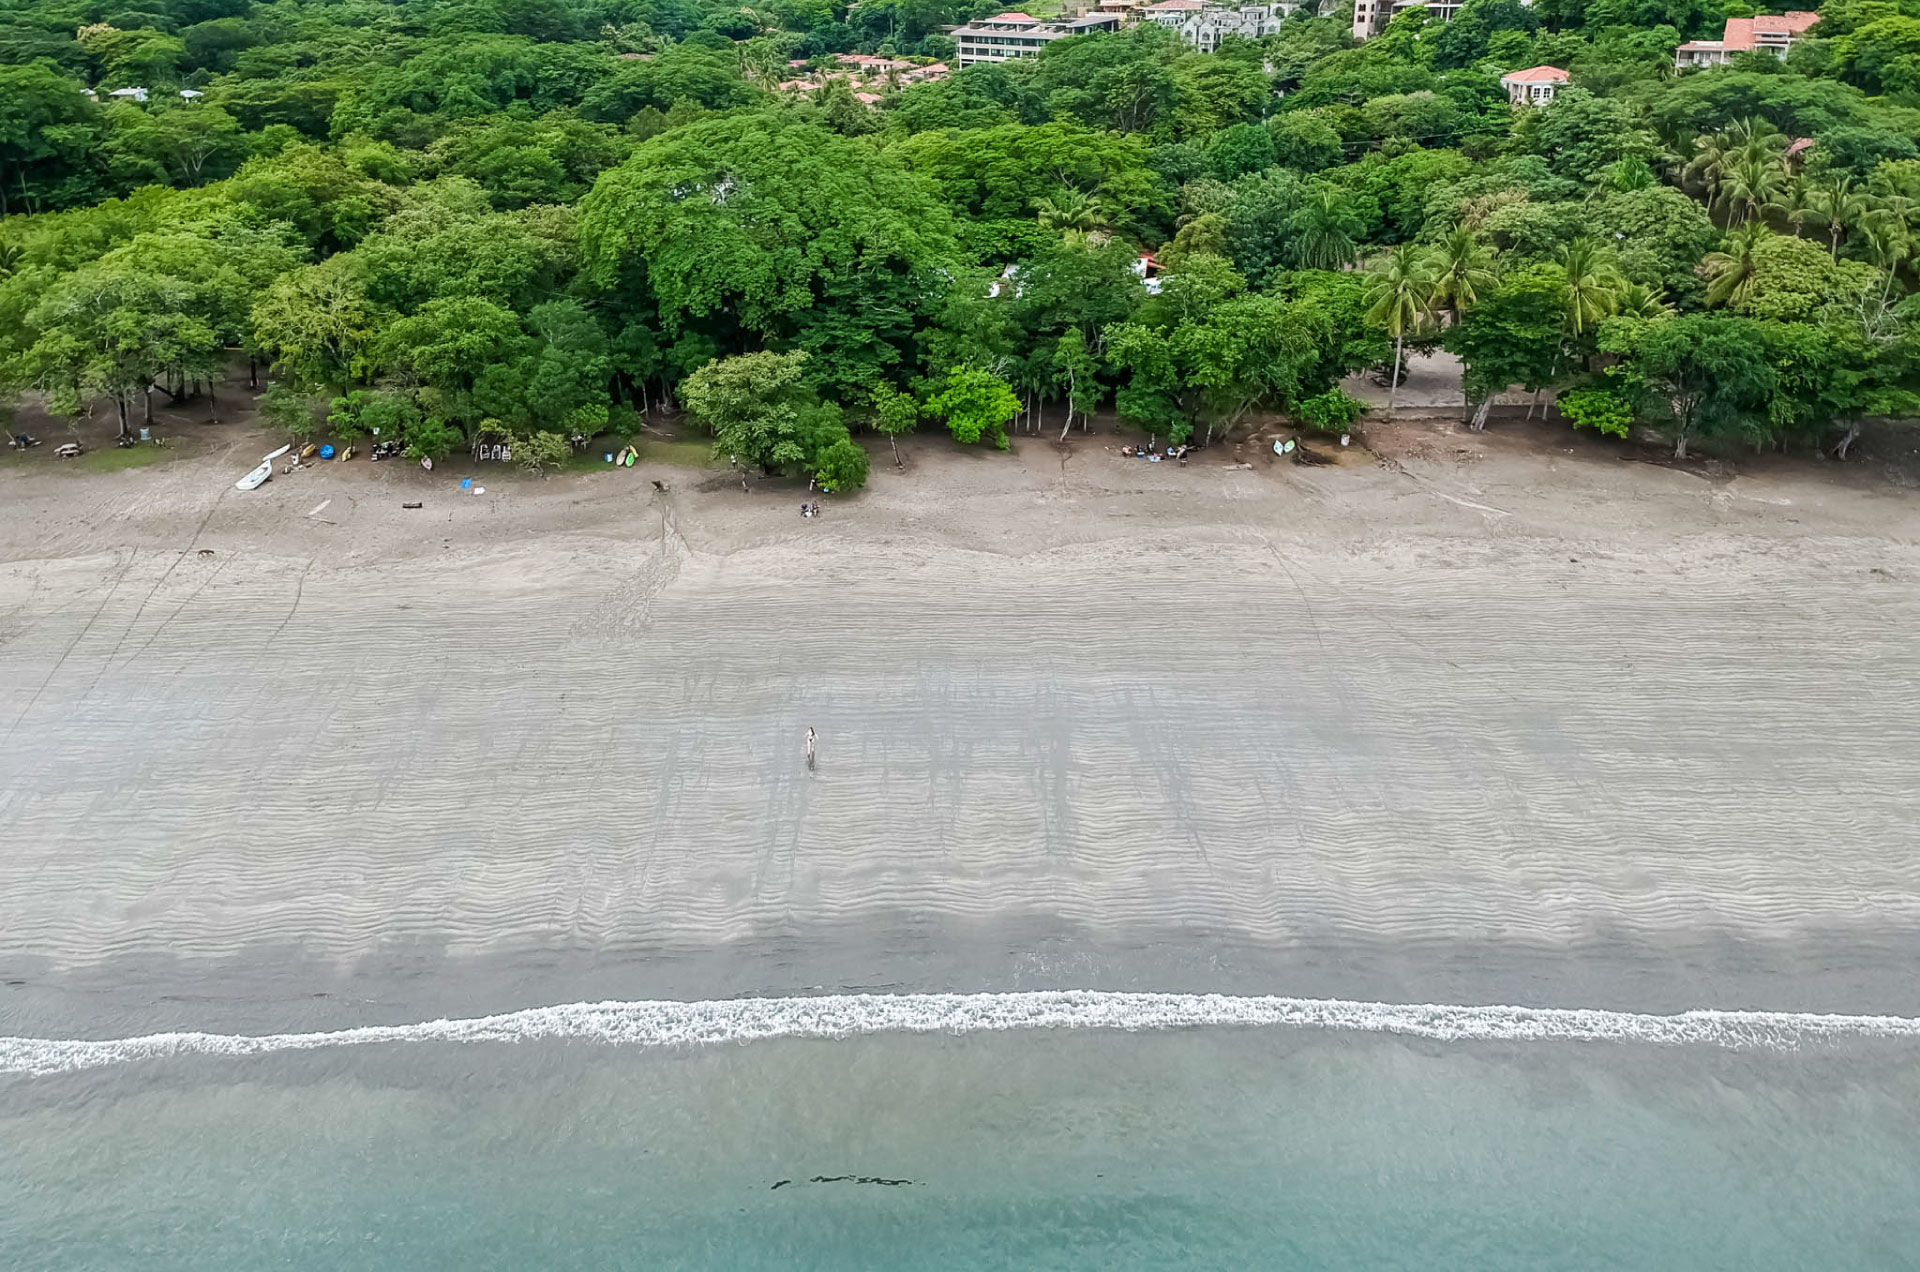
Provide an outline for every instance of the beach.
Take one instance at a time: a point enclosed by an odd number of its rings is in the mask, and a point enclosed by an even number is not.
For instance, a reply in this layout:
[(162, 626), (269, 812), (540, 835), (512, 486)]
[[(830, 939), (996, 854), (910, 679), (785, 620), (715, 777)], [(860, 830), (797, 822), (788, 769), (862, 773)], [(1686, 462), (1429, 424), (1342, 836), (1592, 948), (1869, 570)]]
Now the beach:
[(799, 490), (665, 465), (536, 480), (493, 469), (321, 465), (236, 493), (260, 436), (231, 426), (175, 461), (111, 475), (0, 468), (0, 1260), (16, 1268), (578, 1268), (1065, 1268), (1328, 1266), (1487, 1268), (1900, 1266), (1912, 1248), (1920, 878), (1910, 763), (1920, 711), (1920, 520), (1900, 472), (1780, 461), (1674, 468), (1534, 427), (1470, 436), (1433, 420), (1378, 426), (1333, 465), (1300, 468), (1243, 445), (1177, 465), (1123, 459), (1101, 434), (984, 455), (911, 439), (906, 467), (802, 520)]
[[(1894, 973), (1920, 910), (1910, 758), (1920, 685), (1920, 521), (1902, 487), (1829, 466), (1687, 471), (1428, 424), (1380, 431), (1377, 458), (1315, 469), (1215, 449), (1185, 466), (1124, 461), (1096, 435), (1062, 447), (1023, 437), (1014, 456), (954, 453), (935, 438), (909, 444), (910, 469), (803, 521), (796, 498), (683, 469), (492, 481), (482, 497), (417, 469), (323, 466), (242, 494), (212, 457), (97, 478), (7, 471), (1, 592), (0, 966), (13, 1033), (90, 1032), (89, 1010), (128, 1027), (342, 1027), (433, 1011), (483, 1013), (578, 999), (852, 990), (1167, 989), (1677, 1011), (1692, 1007), (1920, 1013), (1920, 992)], [(186, 1020), (172, 993), (189, 986), (202, 1019)]]

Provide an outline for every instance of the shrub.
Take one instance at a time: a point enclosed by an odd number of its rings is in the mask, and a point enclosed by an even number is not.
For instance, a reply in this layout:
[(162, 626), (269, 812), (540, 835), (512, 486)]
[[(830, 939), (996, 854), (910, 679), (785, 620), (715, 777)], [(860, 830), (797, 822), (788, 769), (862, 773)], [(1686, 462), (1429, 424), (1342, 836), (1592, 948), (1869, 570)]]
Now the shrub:
[(561, 466), (569, 459), (571, 451), (567, 440), (558, 433), (539, 431), (514, 442), (514, 458), (531, 473), (544, 476), (547, 471)]
[(1629, 404), (1618, 395), (1607, 390), (1587, 388), (1569, 391), (1559, 397), (1557, 405), (1561, 413), (1576, 428), (1592, 428), (1604, 435), (1622, 438), (1628, 437), (1634, 414)]
[(869, 468), (869, 457), (864, 449), (849, 439), (842, 439), (824, 448), (818, 456), (815, 477), (822, 487), (833, 493), (847, 493), (861, 488), (867, 479)]
[(1300, 403), (1295, 414), (1303, 425), (1325, 433), (1338, 434), (1349, 432), (1353, 423), (1367, 410), (1366, 404), (1336, 387)]
[(442, 457), (464, 442), (464, 436), (458, 427), (435, 417), (428, 417), (410, 426), (405, 435), (409, 444), (406, 454), (409, 459), (436, 458)]

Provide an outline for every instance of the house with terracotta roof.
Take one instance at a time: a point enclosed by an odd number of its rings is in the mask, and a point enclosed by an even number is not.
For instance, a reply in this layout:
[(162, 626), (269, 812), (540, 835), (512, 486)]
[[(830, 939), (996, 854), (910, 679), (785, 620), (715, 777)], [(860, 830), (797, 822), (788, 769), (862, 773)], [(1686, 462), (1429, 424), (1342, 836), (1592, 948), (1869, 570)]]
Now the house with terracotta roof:
[(1786, 14), (1727, 19), (1721, 40), (1693, 41), (1679, 45), (1675, 56), (1676, 70), (1724, 65), (1737, 53), (1764, 50), (1783, 60), (1794, 43), (1819, 21), (1818, 13), (1790, 10)]
[(1564, 87), (1570, 79), (1569, 72), (1559, 68), (1543, 65), (1503, 75), (1500, 81), (1501, 87), (1507, 91), (1511, 105), (1543, 106), (1552, 102), (1560, 88)]

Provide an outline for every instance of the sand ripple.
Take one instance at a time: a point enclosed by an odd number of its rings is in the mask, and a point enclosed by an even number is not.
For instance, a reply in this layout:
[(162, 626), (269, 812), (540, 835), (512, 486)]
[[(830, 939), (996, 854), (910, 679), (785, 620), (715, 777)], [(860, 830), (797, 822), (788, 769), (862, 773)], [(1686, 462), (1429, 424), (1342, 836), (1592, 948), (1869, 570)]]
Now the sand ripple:
[[(839, 541), (826, 534), (717, 557), (678, 542), (547, 547), (469, 558), (432, 573), (236, 557), (125, 556), (19, 566), (0, 592), (0, 954), (89, 964), (119, 954), (228, 955), (268, 942), (343, 961), (409, 941), (460, 951), (697, 947), (888, 911), (958, 917), (1051, 916), (1109, 932), (1177, 931), (1282, 943), (1327, 928), (1390, 937), (1568, 941), (1603, 933), (1716, 930), (1783, 937), (1815, 925), (1907, 926), (1920, 919), (1920, 825), (1912, 767), (1920, 714), (1920, 599), (1828, 568), (1817, 545), (1788, 560), (1728, 542), (1668, 569), (1567, 559), (1554, 545), (1505, 545), (1497, 559), (1418, 550), (1361, 558), (1266, 542), (1079, 546), (1016, 561), (922, 542)], [(800, 762), (808, 725), (823, 739), (815, 771)]]

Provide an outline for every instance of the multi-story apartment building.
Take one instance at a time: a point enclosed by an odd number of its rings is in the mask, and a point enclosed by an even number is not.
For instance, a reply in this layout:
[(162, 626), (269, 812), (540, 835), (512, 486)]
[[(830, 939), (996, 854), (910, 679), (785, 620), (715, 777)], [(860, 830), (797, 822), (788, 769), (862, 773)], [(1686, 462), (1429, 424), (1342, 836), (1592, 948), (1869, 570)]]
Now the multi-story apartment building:
[(1722, 39), (1683, 43), (1676, 49), (1675, 66), (1680, 69), (1725, 65), (1736, 53), (1764, 50), (1783, 60), (1794, 43), (1819, 21), (1818, 13), (1803, 11), (1790, 11), (1782, 15), (1762, 15), (1750, 18), (1731, 18), (1726, 21)]
[(1175, 32), (1201, 52), (1213, 52), (1228, 35), (1256, 39), (1278, 32), (1286, 16), (1300, 6), (1293, 2), (1233, 6), (1197, 0), (1162, 0), (1137, 9), (1140, 20), (1153, 22)]
[(1364, 40), (1380, 33), (1391, 20), (1412, 7), (1425, 8), (1433, 21), (1448, 22), (1461, 10), (1464, 0), (1355, 0), (1352, 34), (1357, 39)]
[(1098, 12), (1067, 20), (1043, 22), (1024, 13), (1009, 12), (961, 26), (951, 31), (957, 46), (957, 64), (961, 67), (1034, 56), (1053, 41), (1100, 31), (1116, 31), (1123, 21), (1119, 13)]

